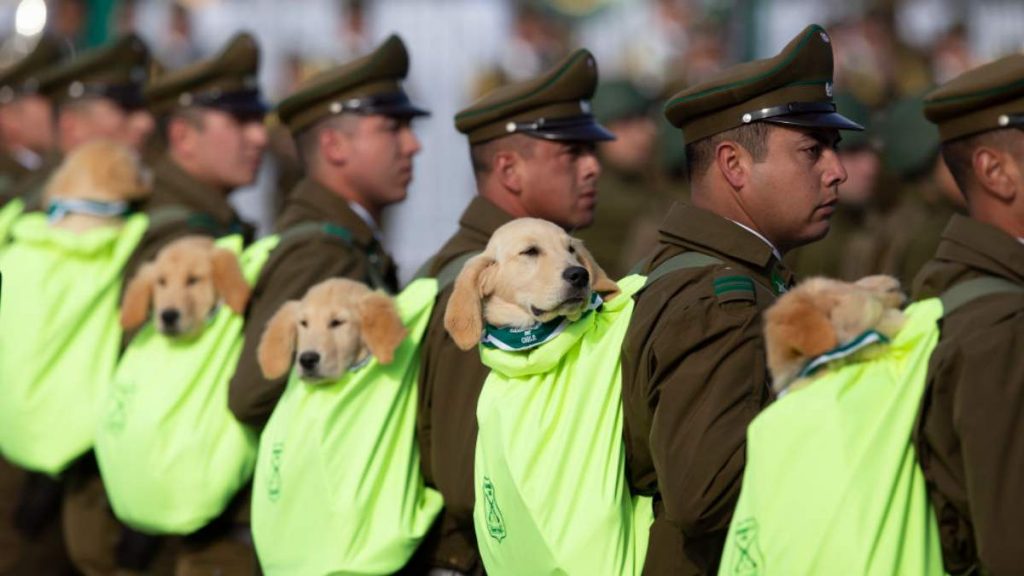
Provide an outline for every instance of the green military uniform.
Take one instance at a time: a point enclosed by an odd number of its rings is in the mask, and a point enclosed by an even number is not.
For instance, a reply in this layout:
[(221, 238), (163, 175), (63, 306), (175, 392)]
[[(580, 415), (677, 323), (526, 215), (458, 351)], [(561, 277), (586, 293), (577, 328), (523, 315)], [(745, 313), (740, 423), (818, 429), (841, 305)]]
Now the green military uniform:
[[(1019, 489), (1024, 483), (1024, 374), (1020, 354), (1024, 347), (1024, 293), (1007, 293), (975, 299), (943, 319), (939, 343), (929, 362), (926, 386), (915, 432), (915, 446), (940, 529), (945, 567), (949, 573), (1014, 574), (1024, 568), (1024, 508)], [(1024, 127), (1024, 55), (1017, 54), (972, 70), (930, 93), (925, 100), (925, 115), (938, 126), (943, 143), (993, 130)], [(1024, 290), (1024, 241), (992, 225), (955, 215), (944, 232), (936, 254), (916, 278), (914, 299), (933, 297), (973, 277), (997, 277)], [(1024, 136), (1013, 130), (1019, 146)]]
[[(62, 55), (61, 44), (51, 35), (42, 35), (31, 52), (14, 64), (0, 73), (0, 106), (6, 105), (25, 95), (37, 94), (39, 88), (39, 78), (49, 68), (58, 64)], [(0, 155), (0, 207), (12, 198), (15, 188), (20, 182), (31, 174), (34, 170), (22, 164), (8, 147), (8, 143), (4, 143), (4, 150)]]
[[(59, 112), (60, 107), (89, 99), (105, 98), (127, 111), (135, 110), (143, 106), (142, 88), (147, 78), (150, 61), (150, 52), (145, 43), (136, 34), (128, 34), (110, 44), (84, 53), (40, 75), (38, 92), (51, 100)], [(28, 209), (45, 209), (40, 203), (43, 186), (61, 162), (68, 150), (60, 150), (48, 155), (44, 160), (43, 165), (14, 189), (14, 194), (26, 199)]]
[[(142, 264), (154, 258), (160, 249), (175, 239), (191, 234), (201, 234), (217, 237), (235, 233), (242, 233), (248, 242), (252, 240), (255, 229), (242, 221), (228, 201), (229, 190), (220, 190), (199, 181), (176, 164), (166, 153), (153, 163), (153, 184), (151, 196), (140, 207), (152, 218), (150, 226), (126, 267), (125, 277), (130, 278)], [(254, 38), (247, 34), (239, 34), (229, 41), (223, 50), (212, 58), (173, 72), (163, 74), (146, 86), (144, 93), (147, 105), (157, 118), (163, 118), (179, 109), (199, 107), (225, 111), (243, 120), (260, 119), (266, 111), (256, 81), (260, 57), (259, 48)]]
[[(17, 573), (67, 573), (71, 568), (65, 552), (59, 523), (50, 521), (41, 529), (45, 531), (29, 539), (14, 527), (13, 520), (17, 512), (19, 499), (26, 479), (26, 473), (0, 458), (0, 574)], [(60, 44), (50, 35), (43, 35), (30, 53), (0, 73), (0, 106), (6, 105), (23, 96), (37, 93), (39, 75), (59, 61), (61, 55)], [(13, 193), (14, 188), (32, 173), (31, 169), (22, 164), (4, 142), (4, 150), (0, 155), (0, 207), (15, 197)]]
[[(473, 487), (474, 459), (477, 432), (476, 405), (489, 370), (484, 367), (476, 350), (464, 353), (454, 344), (444, 327), (444, 314), (452, 290), (450, 286), (439, 292), (422, 345), (417, 432), (426, 482), (443, 493), (445, 507), (434, 534), (424, 542), (421, 554), (432, 567), (451, 569), (466, 574), (483, 573), (473, 525), (474, 492)], [(597, 85), (596, 62), (587, 50), (577, 50), (540, 77), (496, 89), (456, 115), (456, 128), (468, 137), (472, 146), (514, 134), (559, 141), (601, 141), (614, 137), (591, 114), (590, 102)], [(483, 251), (492, 233), (513, 217), (485, 198), (479, 197), (472, 201), (461, 217), (459, 229), (427, 264), (426, 273), (431, 276), (455, 273), (466, 257)]]
[[(598, 184), (599, 196), (594, 215), (594, 224), (588, 228), (574, 233), (576, 237), (582, 239), (591, 253), (610, 277), (619, 278), (625, 275), (637, 260), (650, 252), (657, 240), (657, 230), (669, 208), (677, 198), (678, 192), (672, 190), (656, 177), (657, 164), (651, 158), (645, 165), (633, 167), (616, 166), (602, 157), (602, 173)], [(654, 121), (649, 116), (653, 102), (629, 81), (613, 81), (600, 86), (594, 99), (594, 114), (614, 131), (617, 122), (647, 121), (651, 123), (652, 136), (656, 138)]]
[[(351, 278), (391, 292), (397, 292), (397, 274), (393, 259), (384, 251), (374, 230), (347, 201), (313, 178), (302, 180), (289, 196), (277, 224), (277, 232), (286, 232), (301, 225), (320, 225), (320, 232), (288, 238), (272, 253), (255, 286), (247, 315), (244, 347), (235, 373), (230, 383), (229, 406), (239, 420), (258, 427), (266, 422), (285, 388), (287, 377), (270, 380), (263, 377), (258, 366), (256, 352), (267, 321), (288, 300), (301, 298), (310, 287), (324, 280), (336, 277)], [(296, 136), (326, 119), (344, 113), (409, 118), (427, 114), (410, 102), (400, 85), (408, 71), (408, 55), (402, 40), (393, 35), (372, 53), (313, 78), (297, 92), (280, 103), (277, 116)]]
[[(260, 55), (254, 39), (243, 34), (232, 39), (221, 53), (210, 59), (162, 76), (145, 87), (117, 85), (108, 86), (100, 82), (108, 74), (90, 59), (79, 64), (96, 76), (85, 79), (76, 74), (66, 73), (60, 76), (58, 91), (73, 98), (91, 95), (120, 98), (119, 103), (126, 109), (144, 103), (158, 117), (172, 112), (179, 107), (205, 107), (225, 110), (242, 118), (260, 117), (265, 110), (254, 83)], [(199, 182), (165, 155), (153, 165), (152, 195), (139, 207), (151, 216), (150, 226), (125, 268), (125, 278), (130, 278), (142, 264), (153, 258), (162, 247), (176, 238), (190, 234), (217, 236), (240, 232), (251, 238), (253, 230), (241, 222), (227, 201), (227, 192)], [(122, 528), (111, 513), (94, 458), (91, 454), (73, 469), (65, 498), (64, 521), (77, 567), (88, 573), (106, 573), (127, 569), (141, 570), (147, 567), (158, 549), (158, 541)], [(254, 564), (250, 546), (246, 551), (238, 552), (245, 544), (220, 555), (209, 550), (224, 545), (219, 537), (230, 528), (230, 520), (218, 520), (215, 527), (186, 540), (178, 560), (179, 568), (190, 574), (189, 566), (208, 558), (211, 565), (221, 568), (230, 565), (248, 573)], [(136, 37), (129, 37), (116, 44), (113, 59), (127, 62), (126, 55), (141, 54), (145, 47)], [(145, 61), (132, 60), (132, 69), (126, 73), (135, 80), (149, 72), (149, 57)], [(225, 513), (226, 517), (236, 512), (237, 507)]]
[[(743, 473), (746, 426), (771, 399), (760, 315), (794, 280), (769, 242), (729, 220), (693, 206), (676, 205), (663, 224), (655, 253), (640, 269), (646, 273), (678, 254), (693, 252), (703, 263), (664, 275), (636, 296), (635, 310), (623, 346), (623, 397), (628, 476), (633, 491), (654, 496), (655, 511), (644, 574), (703, 574), (716, 572)], [(860, 129), (858, 125), (836, 113), (831, 88), (833, 59), (830, 39), (822, 28), (810, 25), (774, 58), (738, 65), (676, 95), (665, 106), (666, 117), (681, 130), (688, 144), (755, 121), (810, 127)]]

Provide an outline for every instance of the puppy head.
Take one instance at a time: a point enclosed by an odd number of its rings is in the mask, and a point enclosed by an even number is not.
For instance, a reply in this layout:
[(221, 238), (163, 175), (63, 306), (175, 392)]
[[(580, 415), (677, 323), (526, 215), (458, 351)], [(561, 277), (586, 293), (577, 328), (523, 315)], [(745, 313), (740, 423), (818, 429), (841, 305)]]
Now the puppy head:
[(150, 193), (150, 174), (143, 166), (139, 156), (133, 149), (111, 141), (99, 140), (84, 144), (71, 152), (48, 182), (44, 191), (44, 201), (48, 203), (55, 199), (73, 199), (106, 202), (122, 201), (129, 202), (141, 199)]
[(506, 224), (495, 231), (484, 252), (468, 261), (457, 279), (445, 313), (445, 327), (460, 349), (469, 350), (478, 343), (484, 322), (501, 327), (526, 327), (561, 316), (576, 319), (586, 310), (593, 290), (612, 297), (618, 293), (618, 287), (596, 263), (580, 241), (572, 238), (555, 224), (540, 219), (522, 218)]
[(389, 364), (406, 333), (391, 298), (380, 292), (372, 291), (363, 284), (345, 279), (330, 279), (313, 286), (300, 301), (289, 301), (271, 318), (262, 336), (258, 350), (258, 361), (265, 377), (273, 379), (285, 375), (293, 365), (303, 380), (313, 382), (337, 379), (353, 365), (372, 354), (382, 364)]
[(214, 307), (220, 299), (236, 313), (242, 314), (249, 299), (250, 289), (243, 275), (236, 255), (230, 251), (215, 247), (211, 238), (200, 236), (186, 236), (165, 246), (153, 261), (143, 266), (128, 284), (122, 306), (121, 325), (127, 330), (135, 329), (146, 321), (152, 306), (158, 331), (170, 335), (194, 334), (201, 330)]
[(768, 363), (776, 391), (782, 390), (793, 380), (808, 361), (838, 346), (847, 344), (868, 330), (875, 330), (889, 337), (894, 336), (902, 325), (903, 316), (899, 309), (905, 300), (897, 280), (886, 276), (872, 276), (853, 284), (825, 278), (811, 278), (780, 298), (765, 314), (765, 332)]

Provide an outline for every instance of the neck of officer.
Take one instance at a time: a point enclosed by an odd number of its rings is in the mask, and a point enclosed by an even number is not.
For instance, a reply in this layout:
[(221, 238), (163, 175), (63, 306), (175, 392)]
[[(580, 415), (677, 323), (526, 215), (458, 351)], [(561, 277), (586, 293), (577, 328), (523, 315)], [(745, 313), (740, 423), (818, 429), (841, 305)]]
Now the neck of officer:
[(756, 236), (767, 244), (780, 261), (784, 252), (793, 247), (780, 243), (777, 239), (769, 237), (756, 223), (749, 213), (738, 200), (734, 191), (726, 184), (717, 186), (713, 183), (704, 181), (694, 183), (691, 192), (691, 203), (698, 208), (706, 210), (731, 221)]
[(490, 174), (477, 174), (477, 191), (480, 196), (489, 201), (507, 214), (514, 218), (530, 217), (531, 215), (521, 201), (522, 196), (504, 186), (492, 171)]
[[(1023, 211), (1012, 204), (1008, 206), (1005, 202), (996, 199), (992, 196), (977, 190), (972, 190), (966, 195), (968, 204), (968, 212), (973, 219), (990, 225), (1016, 238), (1024, 238), (1024, 220), (1019, 216)], [(1014, 202), (1020, 202), (1020, 199), (1015, 198)]]
[(371, 201), (354, 186), (342, 175), (320, 165), (311, 171), (310, 177), (321, 186), (344, 200), (364, 219), (367, 214), (373, 221), (367, 223), (374, 230), (379, 229), (384, 206), (378, 204)]

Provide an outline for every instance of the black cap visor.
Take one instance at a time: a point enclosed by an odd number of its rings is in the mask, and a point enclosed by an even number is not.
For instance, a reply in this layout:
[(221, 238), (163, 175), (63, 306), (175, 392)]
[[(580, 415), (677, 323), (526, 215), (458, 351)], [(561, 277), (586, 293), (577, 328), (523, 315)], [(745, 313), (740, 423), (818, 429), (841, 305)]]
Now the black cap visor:
[(864, 127), (838, 113), (835, 104), (830, 102), (793, 102), (788, 104), (769, 108), (764, 108), (749, 112), (743, 115), (742, 119), (745, 124), (755, 121), (764, 121), (784, 125), (812, 128), (829, 128), (841, 130), (848, 130), (863, 131)]
[(223, 111), (239, 119), (246, 120), (262, 120), (269, 108), (263, 100), (259, 90), (241, 90), (229, 92), (214, 92), (196, 95), (193, 99), (191, 105), (216, 109)]
[(342, 106), (341, 111), (366, 115), (381, 115), (398, 118), (409, 118), (425, 116), (429, 116), (430, 112), (414, 105), (403, 91), (348, 99), (341, 102)]
[(561, 141), (607, 141), (616, 139), (615, 134), (596, 121), (592, 115), (585, 115), (570, 118), (548, 119), (542, 119), (532, 122), (510, 123), (510, 127), (514, 127), (509, 133), (519, 133), (543, 139)]

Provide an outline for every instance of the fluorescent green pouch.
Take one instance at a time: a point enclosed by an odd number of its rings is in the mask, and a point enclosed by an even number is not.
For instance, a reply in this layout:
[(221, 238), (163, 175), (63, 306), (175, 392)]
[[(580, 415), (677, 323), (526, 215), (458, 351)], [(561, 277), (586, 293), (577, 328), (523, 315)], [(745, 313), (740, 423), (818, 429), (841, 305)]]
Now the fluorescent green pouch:
[(476, 500), (474, 518), (478, 542), (487, 572), (492, 575), (628, 575), (641, 573), (652, 516), (651, 499), (631, 496), (625, 476), (625, 450), (622, 438), (621, 369), (620, 351), (633, 309), (632, 295), (644, 285), (645, 277), (632, 275), (618, 282), (623, 293), (558, 332), (544, 344), (528, 350), (514, 351), (482, 346), (482, 361), (492, 370), (485, 383), (477, 408), (479, 427), (475, 460)]
[(420, 470), (419, 455), (415, 440), (416, 394), (418, 351), (437, 293), (437, 282), (431, 278), (414, 281), (395, 299), (399, 314), (408, 331), (391, 364), (383, 366), (374, 359), (332, 383), (310, 385), (293, 376), (261, 436), (253, 489), (252, 530), (261, 566), (266, 573), (276, 575), (348, 575), (393, 574), (407, 563), (443, 505), (439, 492), (426, 488)]
[(124, 266), (146, 229), (147, 219), (143, 214), (128, 217), (120, 228), (100, 228), (79, 235), (49, 226), (45, 215), (33, 212), (18, 219), (12, 227), (13, 242), (0, 250), (0, 269), (4, 277), (3, 305), (0, 309), (0, 445), (4, 457), (22, 468), (55, 476), (93, 446), (99, 401), (115, 367), (121, 335), (118, 319), (118, 303)]
[[(140, 531), (159, 534), (190, 534), (216, 518), (251, 477), (256, 455), (256, 434), (235, 419), (227, 407), (228, 386), (243, 345), (243, 318), (226, 306), (219, 307), (201, 333), (191, 338), (169, 337), (158, 332), (152, 322), (147, 323), (127, 348), (106, 391), (105, 402), (96, 434), (96, 453), (105, 488), (115, 515), (125, 524)], [(253, 284), (279, 238), (275, 235), (259, 241), (241, 253), (240, 264), (247, 280)], [(216, 241), (217, 246), (240, 253), (243, 239), (235, 234)]]
[[(909, 574), (944, 574), (937, 526), (910, 437), (924, 388), (929, 358), (938, 341), (943, 306), (938, 298), (916, 303), (906, 310), (907, 322), (891, 343), (877, 343), (871, 355), (849, 357), (778, 400), (754, 420), (748, 430), (747, 461), (741, 494), (728, 535), (719, 575), (807, 575), (830, 574), (880, 575)], [(841, 356), (857, 349), (854, 345), (827, 355)], [(871, 342), (871, 332), (858, 341)]]

